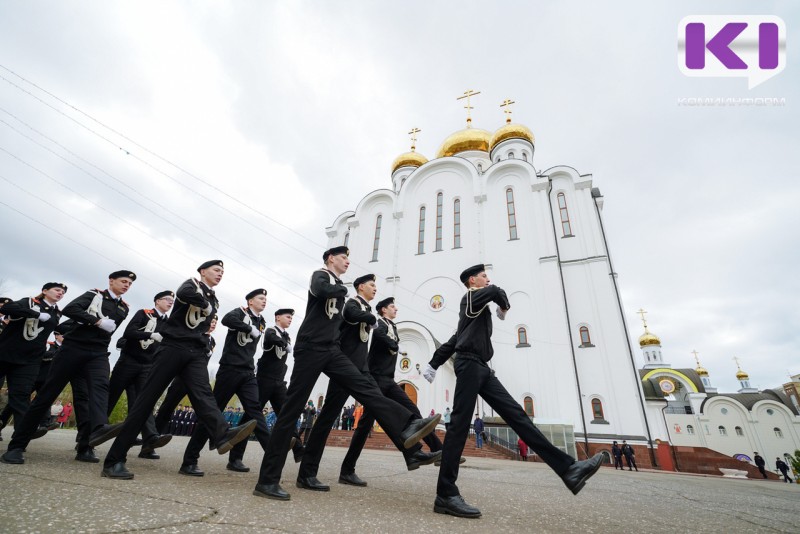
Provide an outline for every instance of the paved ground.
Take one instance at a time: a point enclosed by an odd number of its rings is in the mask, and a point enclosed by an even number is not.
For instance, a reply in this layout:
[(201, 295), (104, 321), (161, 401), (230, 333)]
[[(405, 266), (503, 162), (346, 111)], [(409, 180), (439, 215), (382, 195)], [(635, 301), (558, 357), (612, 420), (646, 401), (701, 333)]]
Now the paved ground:
[[(538, 532), (800, 532), (800, 485), (647, 472), (620, 472), (604, 467), (575, 498), (544, 465), (491, 459), (470, 459), (461, 469), (460, 488), (466, 500), (482, 509), (483, 517), (477, 520), (457, 519), (431, 512), (438, 469), (430, 466), (408, 473), (398, 453), (365, 450), (358, 472), (370, 485), (366, 489), (337, 484), (338, 466), (346, 450), (332, 447), (326, 451), (319, 478), (332, 485), (330, 493), (317, 493), (293, 487), (298, 467), (290, 460), (284, 472), (283, 486), (293, 495), (290, 502), (279, 502), (252, 496), (262, 453), (255, 442), (251, 442), (244, 462), (255, 470), (244, 475), (225, 470), (226, 458), (205, 450), (200, 464), (207, 474), (202, 478), (188, 478), (177, 473), (186, 438), (178, 438), (161, 450), (162, 461), (140, 460), (133, 455), (127, 464), (137, 477), (131, 481), (114, 481), (100, 477), (100, 465), (74, 462), (72, 450), (74, 431), (58, 430), (30, 444), (24, 466), (0, 465), (0, 532), (197, 532), (201, 533), (310, 532)], [(105, 454), (108, 443), (98, 451)]]

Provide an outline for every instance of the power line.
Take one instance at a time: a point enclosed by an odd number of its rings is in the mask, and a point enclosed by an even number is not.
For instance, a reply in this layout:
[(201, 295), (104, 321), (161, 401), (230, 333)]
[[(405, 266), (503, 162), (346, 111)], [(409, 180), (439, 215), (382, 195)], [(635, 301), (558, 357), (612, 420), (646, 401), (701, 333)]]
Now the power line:
[[(290, 227), (260, 212), (256, 209), (223, 190), (168, 159), (151, 150), (59, 97), (25, 78), (0, 63), (0, 67), (64, 105), (165, 163), (228, 198), (243, 207), (279, 226), (308, 242), (323, 249), (323, 245), (309, 238)], [(89, 127), (5, 77), (0, 75), (3, 80), (111, 145), (179, 185), (284, 245), (315, 261), (319, 259), (292, 245), (282, 240), (233, 211), (183, 183), (112, 140)], [(399, 284), (393, 284), (398, 288), (409, 293), (411, 297), (425, 298), (411, 290)], [(426, 319), (452, 328), (452, 325), (436, 318)], [(531, 338), (532, 341), (551, 344), (562, 344)], [(516, 334), (500, 329), (495, 330), (512, 336)], [(355, 266), (368, 270), (365, 266), (352, 262)], [(303, 298), (293, 293), (288, 292), (302, 301)], [(458, 315), (455, 310), (446, 309), (446, 311)], [(287, 277), (279, 275), (296, 284), (301, 285)], [(24, 124), (36, 132), (36, 130), (20, 120)], [(408, 304), (418, 312), (422, 311)], [(15, 118), (13, 114), (3, 111)], [(509, 343), (497, 342), (505, 345)]]

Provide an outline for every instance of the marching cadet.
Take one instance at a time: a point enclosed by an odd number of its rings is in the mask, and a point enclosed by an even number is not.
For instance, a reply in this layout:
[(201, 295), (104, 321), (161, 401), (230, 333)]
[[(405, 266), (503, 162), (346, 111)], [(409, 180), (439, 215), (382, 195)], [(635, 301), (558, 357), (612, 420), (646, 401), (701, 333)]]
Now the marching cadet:
[(121, 298), (129, 289), (137, 277), (132, 271), (115, 271), (109, 275), (109, 288), (104, 290), (97, 289), (88, 291), (69, 303), (63, 310), (63, 315), (75, 321), (78, 325), (66, 335), (60, 352), (54, 360), (47, 380), (29, 408), (28, 412), (16, 428), (8, 449), (1, 459), (5, 462), (19, 464), (24, 463), (23, 451), (33, 437), (38, 423), (68, 382), (75, 378), (86, 378), (89, 396), (89, 426), (91, 430), (88, 446), (94, 447), (114, 437), (120, 429), (120, 425), (109, 425), (106, 411), (108, 400), (108, 389), (110, 369), (108, 358), (108, 348), (113, 333), (127, 317), (129, 310), (128, 304)]
[[(261, 414), (258, 393), (258, 383), (256, 379), (254, 357), (258, 346), (258, 342), (266, 326), (262, 313), (267, 305), (267, 289), (256, 289), (246, 295), (247, 306), (234, 309), (226, 314), (222, 319), (222, 323), (228, 329), (213, 391), (220, 412), (236, 394), (249, 418), (255, 421), (255, 436), (265, 450), (270, 436), (265, 419)], [(191, 476), (203, 476), (204, 472), (200, 470), (197, 464), (201, 450), (208, 439), (208, 434), (202, 425), (194, 431), (185, 451), (180, 473)], [(228, 470), (246, 472), (250, 470), (239, 460), (227, 465)]]
[(534, 452), (560, 476), (567, 487), (576, 495), (596, 472), (604, 460), (601, 452), (587, 460), (577, 461), (550, 443), (501, 384), (488, 364), (494, 354), (491, 342), (492, 322), (489, 304), (493, 302), (497, 305), (497, 315), (502, 321), (510, 307), (506, 293), (497, 286), (491, 285), (483, 263), (469, 268), (461, 273), (460, 280), (469, 289), (461, 300), (457, 333), (438, 349), (422, 374), (432, 384), (437, 369), (455, 353), (456, 382), (451, 423), (444, 444), (434, 509), (438, 513), (470, 518), (481, 517), (480, 509), (466, 504), (456, 485), (460, 457), (469, 432), (470, 420), (479, 394)]
[[(167, 320), (167, 314), (174, 304), (174, 293), (168, 290), (157, 293), (154, 298), (154, 309), (139, 309), (128, 324), (121, 339), (122, 349), (111, 375), (109, 387), (109, 399), (107, 412), (110, 416), (123, 391), (128, 391), (127, 401), (129, 413), (139, 392), (143, 388), (152, 367), (154, 355), (162, 339), (161, 332)], [(159, 455), (155, 452), (155, 448), (162, 447), (170, 441), (171, 435), (162, 435), (156, 430), (154, 417), (150, 414), (141, 430), (143, 439), (142, 447), (138, 457), (146, 459), (160, 459)]]
[(287, 400), (273, 428), (273, 433), (263, 459), (254, 495), (281, 500), (290, 500), (290, 495), (278, 484), (293, 435), (296, 421), (320, 374), (324, 373), (372, 411), (387, 434), (407, 448), (412, 447), (438, 423), (440, 415), (415, 421), (407, 409), (383, 396), (375, 384), (366, 378), (347, 356), (343, 354), (338, 344), (344, 300), (348, 290), (339, 277), (349, 268), (348, 247), (335, 247), (324, 252), (322, 257), (325, 267), (314, 272), (311, 278), (305, 317), (299, 329), (293, 371), (287, 395)]
[[(8, 384), (8, 405), (14, 418), (15, 428), (20, 428), (20, 424), (31, 403), (30, 398), (36, 382), (43, 359), (47, 350), (47, 340), (60, 321), (62, 313), (57, 304), (63, 297), (67, 290), (67, 286), (61, 283), (51, 282), (43, 285), (41, 292), (38, 296), (4, 304), (0, 310), (9, 320), (8, 326), (0, 333), (0, 384), (4, 376)], [(49, 404), (46, 412), (40, 417), (33, 431), (38, 438), (47, 431), (46, 423), (42, 432), (40, 423), (45, 415), (49, 416)]]
[(153, 411), (155, 404), (172, 379), (179, 375), (186, 386), (190, 400), (200, 419), (211, 435), (211, 442), (220, 454), (228, 452), (233, 445), (250, 434), (255, 424), (229, 429), (216, 405), (209, 382), (207, 364), (207, 336), (208, 326), (220, 305), (212, 288), (219, 284), (224, 273), (223, 262), (219, 260), (210, 260), (197, 267), (200, 279), (189, 278), (176, 290), (176, 304), (161, 332), (163, 341), (147, 381), (104, 460), (102, 476), (117, 479), (132, 479), (134, 475), (125, 466), (127, 452), (134, 442), (142, 426)]
[[(265, 330), (262, 345), (264, 350), (261, 357), (258, 361), (256, 375), (259, 391), (259, 404), (262, 411), (269, 401), (276, 416), (282, 409), (286, 401), (287, 386), (284, 379), (288, 368), (286, 362), (288, 356), (292, 351), (291, 337), (287, 330), (291, 325), (294, 313), (294, 309), (282, 308), (275, 311), (275, 326)], [(244, 456), (248, 440), (243, 440), (232, 449), (229, 458), (229, 466), (239, 466)], [(295, 429), (293, 451), (295, 462), (301, 462), (304, 450), (299, 435)], [(241, 422), (249, 421), (249, 417), (246, 412)]]
[[(346, 302), (343, 311), (343, 319), (339, 341), (343, 353), (347, 355), (359, 371), (371, 382), (375, 382), (367, 367), (369, 332), (377, 327), (377, 319), (371, 312), (369, 302), (373, 300), (377, 290), (374, 273), (358, 277), (352, 284), (358, 294)], [(348, 392), (332, 380), (329, 384), (325, 397), (326, 401), (308, 440), (298, 474), (298, 487), (320, 491), (327, 491), (330, 487), (320, 483), (317, 477), (320, 462), (333, 421), (337, 419), (349, 396)], [(421, 447), (418, 443), (406, 451), (402, 443), (395, 443), (398, 449), (404, 453), (409, 471), (433, 462), (441, 455), (421, 452)], [(354, 471), (339, 476), (340, 483), (362, 486), (367, 484), (356, 476)], [(355, 432), (368, 435), (372, 428), (374, 418), (365, 419), (362, 415)], [(405, 407), (412, 413), (419, 411)], [(406, 405), (395, 398), (402, 405)]]
[[(178, 404), (187, 394), (186, 386), (180, 377), (175, 377), (171, 383), (155, 417), (155, 424), (159, 432), (163, 434), (170, 433), (174, 435), (182, 435), (183, 420), (185, 407)], [(211, 335), (215, 330), (218, 320), (218, 315), (215, 314), (204, 337), (207, 349), (206, 354), (207, 365), (211, 357), (216, 346), (216, 339)]]
[[(417, 418), (423, 418), (418, 408), (394, 379), (399, 348), (399, 338), (394, 320), (398, 311), (393, 296), (380, 301), (376, 307), (379, 317), (372, 335), (372, 340), (368, 354), (368, 368), (371, 375), (384, 395), (404, 406)], [(365, 486), (368, 484), (355, 474), (356, 463), (362, 451), (374, 422), (374, 418), (369, 411), (365, 410), (353, 435), (346, 455), (340, 469), (339, 482), (357, 486)], [(420, 450), (403, 450), (408, 470), (414, 470), (422, 466), (435, 462), (441, 458), (442, 444), (434, 431), (422, 438), (429, 447), (432, 453), (426, 453)]]

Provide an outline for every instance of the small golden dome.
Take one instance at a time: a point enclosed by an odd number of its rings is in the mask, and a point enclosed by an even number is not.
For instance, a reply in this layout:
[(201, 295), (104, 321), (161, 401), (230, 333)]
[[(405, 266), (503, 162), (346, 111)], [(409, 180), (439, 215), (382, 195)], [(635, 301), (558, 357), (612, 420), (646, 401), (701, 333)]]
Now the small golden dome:
[(639, 337), (639, 343), (641, 347), (652, 345), (662, 345), (659, 337), (653, 334), (646, 330), (644, 334)]
[(466, 128), (450, 135), (443, 143), (439, 149), (437, 154), (437, 158), (452, 156), (462, 152), (474, 150), (478, 151), (489, 152), (489, 147), (492, 134), (485, 130), (477, 128)]
[(697, 365), (699, 366), (695, 369), (698, 375), (702, 377), (706, 377), (710, 375), (709, 374), (707, 370), (703, 367), (699, 365)]
[(428, 159), (423, 155), (412, 150), (412, 151), (402, 154), (395, 159), (392, 164), (392, 168), (391, 172), (393, 173), (398, 169), (406, 166), (419, 167), (428, 162)]
[(508, 139), (523, 139), (529, 141), (532, 145), (536, 142), (533, 134), (530, 129), (523, 125), (511, 123), (507, 123), (493, 134), (490, 141), (490, 151), (494, 149), (501, 142)]
[(739, 369), (739, 370), (736, 374), (736, 378), (739, 380), (749, 380), (749, 375), (745, 372), (743, 370)]

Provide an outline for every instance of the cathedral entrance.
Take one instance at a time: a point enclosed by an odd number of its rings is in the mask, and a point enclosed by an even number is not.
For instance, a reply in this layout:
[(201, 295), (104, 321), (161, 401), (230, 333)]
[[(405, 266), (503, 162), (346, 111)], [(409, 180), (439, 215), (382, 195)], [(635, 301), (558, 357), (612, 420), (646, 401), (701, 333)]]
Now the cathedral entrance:
[(402, 387), (406, 394), (415, 405), (418, 403), (417, 389), (412, 384), (407, 382), (404, 382), (399, 385)]

